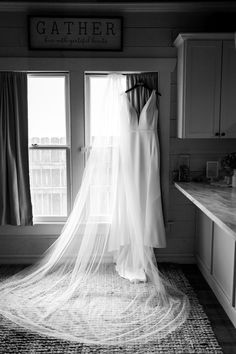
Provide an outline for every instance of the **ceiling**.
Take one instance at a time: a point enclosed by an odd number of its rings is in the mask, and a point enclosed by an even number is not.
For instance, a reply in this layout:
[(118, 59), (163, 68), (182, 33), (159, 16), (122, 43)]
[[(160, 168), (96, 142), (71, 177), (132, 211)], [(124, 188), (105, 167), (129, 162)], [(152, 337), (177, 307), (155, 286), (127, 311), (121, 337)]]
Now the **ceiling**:
[(71, 0), (67, 1), (63, 0), (54, 0), (50, 1), (44, 0), (34, 0), (28, 1), (12, 0), (4, 1), (0, 0), (0, 11), (26, 11), (34, 9), (41, 10), (61, 10), (65, 9), (76, 10), (96, 11), (103, 10), (107, 11), (108, 10), (127, 12), (190, 12), (194, 11), (199, 12), (229, 12), (236, 11), (236, 1), (200, 1), (194, 0), (190, 1), (186, 0), (181, 1), (171, 0), (173, 1), (165, 0), (159, 1), (153, 0), (143, 1), (139, 0), (119, 1), (111, 0), (107, 1), (101, 0), (84, 0), (80, 1), (76, 0)]

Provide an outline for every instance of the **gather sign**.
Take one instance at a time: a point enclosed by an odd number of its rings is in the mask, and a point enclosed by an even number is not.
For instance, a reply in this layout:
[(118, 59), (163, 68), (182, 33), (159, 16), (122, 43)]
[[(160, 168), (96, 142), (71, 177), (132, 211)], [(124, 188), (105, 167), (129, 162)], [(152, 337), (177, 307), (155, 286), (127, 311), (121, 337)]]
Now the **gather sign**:
[(83, 17), (79, 18), (69, 17), (29, 17), (29, 44), (31, 49), (41, 49), (84, 50), (122, 50), (122, 20), (120, 17), (108, 18), (91, 17), (91, 18)]

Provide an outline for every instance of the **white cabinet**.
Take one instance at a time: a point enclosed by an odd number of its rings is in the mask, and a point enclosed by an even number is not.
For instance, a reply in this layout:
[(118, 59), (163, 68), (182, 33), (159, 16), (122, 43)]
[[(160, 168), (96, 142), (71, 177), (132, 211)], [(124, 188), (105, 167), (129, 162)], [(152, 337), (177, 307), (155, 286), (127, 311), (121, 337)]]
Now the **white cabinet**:
[(221, 131), (225, 133), (225, 137), (230, 138), (236, 138), (236, 50), (234, 41), (223, 41), (223, 52), (222, 75), (221, 98)]
[(197, 208), (196, 216), (197, 220), (196, 229), (196, 255), (198, 260), (207, 271), (211, 272), (212, 254), (212, 239), (213, 223), (211, 219), (198, 209)]
[(234, 303), (233, 302), (233, 297), (234, 275), (234, 270), (235, 242), (234, 238), (221, 228), (218, 225), (214, 224), (213, 243), (213, 249), (212, 260), (213, 258), (212, 267), (212, 274), (214, 279), (224, 294), (227, 298), (230, 304)]
[(233, 49), (234, 45), (233, 34), (180, 34), (175, 41), (178, 51), (177, 85), (178, 105), (178, 138), (236, 138), (236, 101), (234, 97), (236, 90), (236, 53)]
[(199, 268), (221, 304), (225, 310), (235, 327), (236, 327), (236, 243), (235, 236), (232, 235), (217, 224), (205, 214), (199, 210), (197, 211), (196, 240), (196, 257)]

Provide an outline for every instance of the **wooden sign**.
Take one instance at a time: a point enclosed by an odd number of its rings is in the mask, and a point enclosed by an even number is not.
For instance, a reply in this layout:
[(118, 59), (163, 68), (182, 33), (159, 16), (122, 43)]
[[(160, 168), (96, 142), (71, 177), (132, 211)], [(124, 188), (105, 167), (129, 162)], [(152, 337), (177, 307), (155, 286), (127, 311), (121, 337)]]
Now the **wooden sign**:
[(117, 51), (122, 50), (122, 18), (118, 17), (111, 18), (87, 17), (54, 17), (29, 17), (29, 43), (30, 49), (65, 50), (76, 50)]

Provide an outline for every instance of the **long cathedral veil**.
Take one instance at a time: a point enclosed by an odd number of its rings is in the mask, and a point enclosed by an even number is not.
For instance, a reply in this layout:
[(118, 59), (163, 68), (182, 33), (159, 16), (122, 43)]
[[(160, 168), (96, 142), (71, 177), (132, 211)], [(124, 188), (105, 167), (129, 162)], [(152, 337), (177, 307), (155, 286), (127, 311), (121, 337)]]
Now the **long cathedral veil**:
[(90, 344), (114, 345), (128, 343), (144, 343), (161, 339), (172, 331), (182, 325), (188, 315), (189, 305), (187, 297), (180, 291), (163, 279), (156, 266), (153, 250), (143, 245), (141, 230), (139, 230), (138, 214), (134, 197), (129, 196), (133, 201), (132, 216), (136, 219), (134, 236), (127, 254), (127, 262), (144, 269), (147, 276), (147, 282), (133, 283), (119, 276), (115, 270), (115, 265), (109, 256), (118, 256), (109, 251), (109, 239), (117, 220), (114, 220), (114, 210), (121, 182), (119, 177), (120, 155), (122, 151), (125, 124), (121, 123), (127, 118), (121, 114), (121, 108), (124, 103), (122, 93), (121, 74), (108, 75), (106, 94), (104, 105), (104, 124), (101, 135), (94, 139), (83, 177), (82, 183), (71, 213), (59, 237), (37, 264), (5, 280), (0, 287), (0, 314), (7, 318), (12, 325), (47, 336)]

